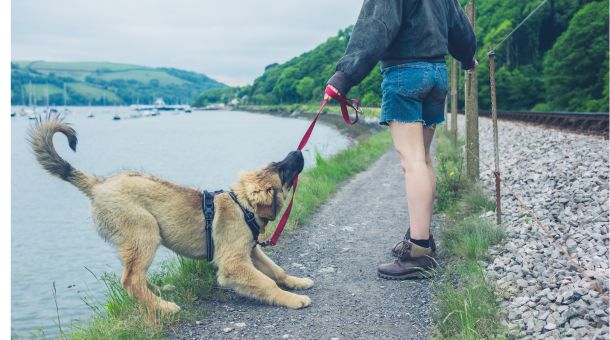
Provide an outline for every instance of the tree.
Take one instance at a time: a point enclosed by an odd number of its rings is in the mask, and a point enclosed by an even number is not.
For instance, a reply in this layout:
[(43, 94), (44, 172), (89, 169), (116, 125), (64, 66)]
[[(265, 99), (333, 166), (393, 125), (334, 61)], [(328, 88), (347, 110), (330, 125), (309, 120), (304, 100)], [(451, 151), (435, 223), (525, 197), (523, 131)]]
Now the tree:
[(546, 89), (546, 99), (552, 109), (579, 111), (593, 110), (598, 111), (608, 111), (608, 39), (608, 0), (588, 4), (579, 11), (571, 21), (568, 28), (559, 38), (544, 60), (544, 82)]
[(296, 88), (296, 81), (298, 73), (298, 69), (295, 67), (288, 67), (283, 71), (273, 89), (273, 93), (280, 101), (280, 103), (292, 103), (298, 101), (298, 96)]
[(305, 102), (311, 100), (312, 98), (315, 83), (314, 79), (308, 76), (306, 76), (299, 81), (296, 86), (297, 93), (299, 94), (300, 98), (300, 100)]

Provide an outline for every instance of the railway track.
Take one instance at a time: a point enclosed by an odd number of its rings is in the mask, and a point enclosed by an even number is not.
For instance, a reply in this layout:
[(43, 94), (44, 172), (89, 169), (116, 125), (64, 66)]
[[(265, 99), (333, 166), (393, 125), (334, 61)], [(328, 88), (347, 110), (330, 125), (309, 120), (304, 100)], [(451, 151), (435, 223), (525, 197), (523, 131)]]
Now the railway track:
[[(498, 119), (524, 122), (554, 128), (580, 133), (602, 136), (608, 139), (609, 129), (609, 113), (569, 112), (530, 112), (504, 111), (498, 113)], [(480, 111), (480, 116), (491, 117), (491, 111)]]

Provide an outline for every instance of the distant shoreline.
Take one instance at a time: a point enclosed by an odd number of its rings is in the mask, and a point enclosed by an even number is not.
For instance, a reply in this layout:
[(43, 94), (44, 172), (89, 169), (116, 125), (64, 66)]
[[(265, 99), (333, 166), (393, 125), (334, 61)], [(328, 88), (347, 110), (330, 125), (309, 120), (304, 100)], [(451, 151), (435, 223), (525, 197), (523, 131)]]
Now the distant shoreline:
[[(372, 135), (377, 132), (381, 131), (384, 128), (378, 124), (378, 119), (371, 117), (360, 117), (360, 120), (355, 125), (351, 126), (347, 125), (340, 114), (333, 112), (327, 112), (320, 115), (318, 120), (324, 123), (332, 126), (341, 133), (352, 138), (360, 140)], [(275, 108), (264, 107), (260, 108), (253, 105), (246, 106), (238, 106), (232, 110), (252, 113), (265, 114), (288, 118), (297, 118), (306, 119), (311, 121), (315, 116), (316, 112), (306, 111), (300, 111), (296, 110), (292, 111), (279, 107)]]

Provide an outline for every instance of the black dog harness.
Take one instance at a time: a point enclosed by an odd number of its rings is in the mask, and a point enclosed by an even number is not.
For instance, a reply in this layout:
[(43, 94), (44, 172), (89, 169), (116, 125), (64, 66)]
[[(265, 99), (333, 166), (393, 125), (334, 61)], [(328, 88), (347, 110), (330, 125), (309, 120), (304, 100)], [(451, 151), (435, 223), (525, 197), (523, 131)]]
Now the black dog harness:
[[(215, 191), (211, 193), (204, 189), (202, 196), (202, 205), (205, 221), (206, 245), (207, 260), (210, 262), (214, 259), (214, 245), (212, 235), (212, 226), (215, 213), (214, 200), (215, 196), (225, 191), (221, 190)], [(244, 208), (239, 202), (234, 192), (230, 191), (228, 193), (233, 200), (239, 207), (242, 211), (245, 221), (252, 233), (255, 245), (259, 244), (264, 246), (265, 244), (258, 242), (258, 237), (260, 233), (260, 227), (256, 221), (254, 213)]]

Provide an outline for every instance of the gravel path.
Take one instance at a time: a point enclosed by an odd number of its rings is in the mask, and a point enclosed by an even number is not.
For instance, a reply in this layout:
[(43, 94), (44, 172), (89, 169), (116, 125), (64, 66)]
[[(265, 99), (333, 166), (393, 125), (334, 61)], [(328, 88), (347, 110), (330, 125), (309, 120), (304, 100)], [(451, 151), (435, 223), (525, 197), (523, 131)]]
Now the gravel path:
[(390, 259), (389, 248), (404, 235), (408, 218), (405, 201), (402, 174), (397, 157), (393, 150), (383, 156), (368, 170), (357, 175), (338, 191), (331, 200), (318, 211), (310, 224), (284, 236), (274, 251), (270, 256), (290, 274), (311, 277), (315, 282), (314, 288), (304, 292), (312, 299), (311, 307), (301, 310), (290, 310), (285, 308), (268, 306), (230, 292), (224, 298), (219, 297), (204, 301), (201, 306), (209, 312), (205, 320), (185, 324), (169, 337), (176, 339), (234, 339), (238, 338), (283, 339), (427, 339), (431, 320), (431, 310), (432, 298), (427, 281), (388, 281), (377, 278), (377, 264)]
[[(521, 123), (499, 122), (499, 132), (502, 176), (527, 203), (541, 220), (587, 272), (608, 295), (609, 267), (609, 236), (608, 141), (595, 137), (579, 135), (525, 125)], [(491, 249), (492, 260), (487, 265), (488, 276), (497, 282), (498, 292), (504, 299), (502, 305), (506, 312), (506, 322), (513, 335), (531, 338), (559, 338), (568, 337), (593, 339), (608, 339), (608, 306), (601, 298), (567, 261), (533, 221), (525, 215), (512, 196), (503, 188), (503, 220), (506, 230), (506, 242)], [(493, 166), (492, 132), (491, 120), (480, 118), (481, 159)], [(492, 173), (481, 163), (481, 181), (491, 194), (494, 187)], [(459, 124), (463, 129), (463, 118)]]

